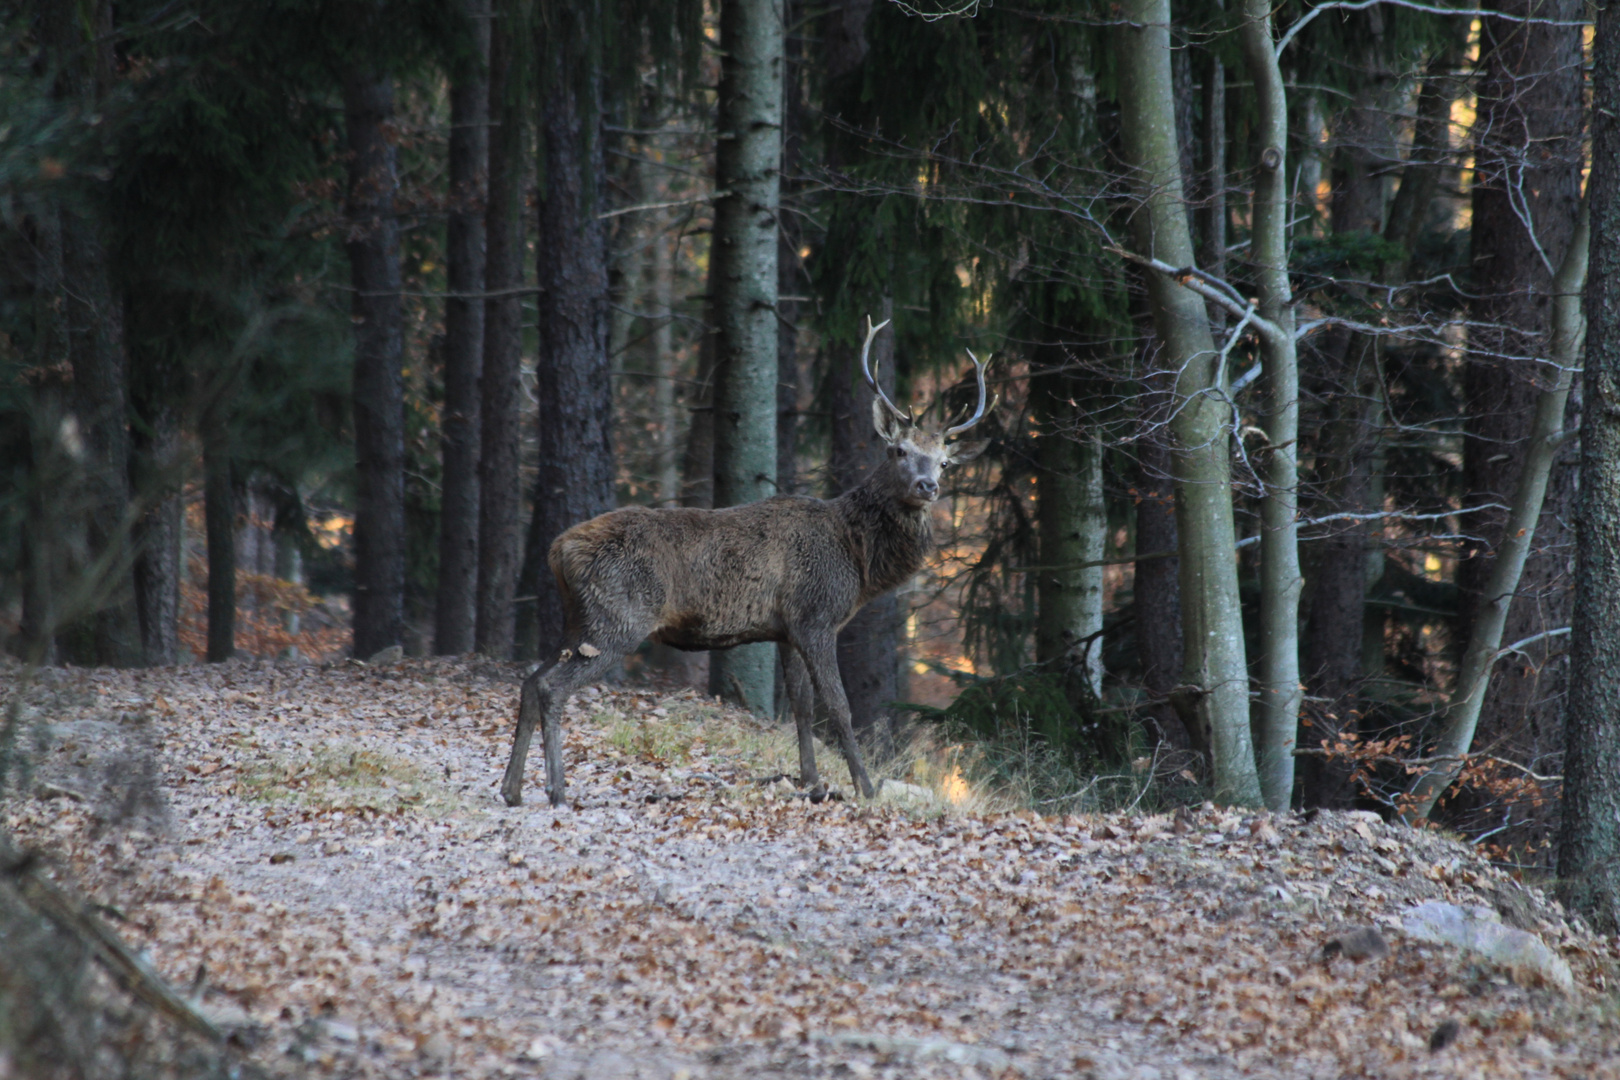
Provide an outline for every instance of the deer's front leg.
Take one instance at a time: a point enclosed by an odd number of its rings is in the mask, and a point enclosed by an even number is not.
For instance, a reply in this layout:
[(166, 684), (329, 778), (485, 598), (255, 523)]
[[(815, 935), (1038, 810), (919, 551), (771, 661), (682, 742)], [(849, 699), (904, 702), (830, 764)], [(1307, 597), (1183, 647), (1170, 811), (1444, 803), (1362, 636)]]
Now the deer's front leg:
[(850, 710), (837, 667), (835, 636), (830, 631), (813, 635), (799, 644), (817, 696), (826, 706), (833, 719), (837, 735), (854, 783), (863, 797), (872, 798), (874, 791), (853, 733)]
[(797, 729), (801, 784), (807, 788), (816, 788), (820, 784), (813, 743), (813, 712), (814, 702), (811, 682), (802, 657), (790, 643), (781, 643), (779, 650), (790, 703)]

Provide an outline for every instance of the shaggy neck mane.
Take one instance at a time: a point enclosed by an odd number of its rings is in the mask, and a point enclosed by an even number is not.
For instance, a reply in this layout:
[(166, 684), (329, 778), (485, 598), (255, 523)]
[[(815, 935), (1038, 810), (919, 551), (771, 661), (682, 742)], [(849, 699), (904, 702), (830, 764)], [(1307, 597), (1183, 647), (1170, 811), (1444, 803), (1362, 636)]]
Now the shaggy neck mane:
[(862, 602), (901, 584), (921, 567), (932, 549), (931, 518), (927, 507), (914, 508), (902, 501), (890, 489), (886, 472), (880, 469), (860, 485), (836, 499), (849, 526), (849, 540), (856, 563), (862, 574)]

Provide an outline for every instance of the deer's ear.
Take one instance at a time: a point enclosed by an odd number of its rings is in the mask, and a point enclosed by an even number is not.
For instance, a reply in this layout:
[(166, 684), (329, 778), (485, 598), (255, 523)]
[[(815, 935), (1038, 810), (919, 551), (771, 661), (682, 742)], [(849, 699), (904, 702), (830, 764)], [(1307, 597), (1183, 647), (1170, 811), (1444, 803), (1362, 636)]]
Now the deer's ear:
[(989, 440), (974, 440), (952, 444), (949, 448), (949, 458), (954, 463), (963, 463), (973, 460), (982, 454), (989, 445)]
[(872, 405), (872, 412), (874, 428), (879, 437), (887, 444), (892, 445), (903, 436), (907, 425), (888, 410), (880, 399), (874, 398)]

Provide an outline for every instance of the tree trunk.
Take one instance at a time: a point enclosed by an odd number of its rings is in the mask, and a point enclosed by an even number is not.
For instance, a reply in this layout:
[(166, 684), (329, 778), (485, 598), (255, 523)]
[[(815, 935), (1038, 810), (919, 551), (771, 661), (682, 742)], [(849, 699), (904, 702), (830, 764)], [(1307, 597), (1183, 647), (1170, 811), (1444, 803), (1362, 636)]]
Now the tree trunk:
[[(838, 633), (837, 648), (840, 672), (851, 709), (852, 724), (861, 739), (884, 753), (893, 748), (896, 731), (891, 703), (899, 697), (900, 614), (897, 598), (892, 592), (869, 603)], [(837, 496), (858, 486), (884, 461), (885, 452), (872, 424), (873, 391), (865, 384), (851, 348), (833, 348), (830, 398), (832, 431), (828, 465), (830, 494)], [(894, 399), (896, 378), (894, 333), (879, 334), (873, 343), (871, 360), (886, 391)], [(892, 315), (892, 300), (885, 296), (872, 318), (880, 324)]]
[(512, 657), (519, 531), (519, 441), (522, 341), (522, 301), (524, 234), (524, 110), (521, 81), (512, 77), (514, 54), (527, 44), (515, 39), (513, 0), (502, 0), (492, 34), (488, 104), (492, 123), (488, 152), (489, 172), (486, 223), (485, 315), (480, 419), (478, 562), (475, 621), (475, 650), (486, 656), (503, 660)]
[(1033, 409), (1042, 428), (1036, 440), (1039, 564), (1037, 587), (1036, 661), (1061, 678), (1076, 691), (1095, 700), (1102, 693), (1103, 565), (1107, 526), (1103, 487), (1103, 450), (1095, 430), (1072, 430), (1075, 413), (1069, 404), (1081, 391), (1060, 369), (1069, 360), (1062, 346), (1047, 346), (1037, 361), (1046, 371), (1032, 382)]
[(33, 361), (43, 375), (34, 387), (29, 420), (29, 488), (23, 549), (24, 561), (21, 632), (25, 662), (46, 666), (56, 662), (55, 635), (58, 623), (63, 559), (64, 510), (59, 495), (69, 485), (73, 463), (64, 436), (66, 387), (62, 383), (69, 371), (66, 321), (61, 302), (63, 294), (63, 260), (60, 212), (49, 202), (33, 214), (33, 248), (36, 254), (33, 313), (35, 349)]
[(1258, 760), (1261, 784), (1267, 807), (1276, 813), (1290, 808), (1294, 778), (1294, 751), (1302, 701), (1299, 664), (1299, 601), (1302, 587), (1297, 536), (1299, 383), (1291, 284), (1288, 270), (1287, 95), (1274, 50), (1270, 8), (1263, 0), (1244, 0), (1240, 37), (1259, 103), (1255, 132), (1261, 144), (1253, 208), (1253, 245), (1260, 313), (1282, 333), (1261, 335), (1265, 444), (1257, 448), (1259, 471), (1264, 488), (1262, 504), (1261, 658)]
[[(1216, 797), (1225, 802), (1254, 805), (1262, 801), (1250, 730), (1245, 649), (1235, 561), (1227, 405), (1209, 392), (1223, 382), (1202, 299), (1159, 272), (1148, 272), (1149, 296), (1167, 367), (1176, 371), (1173, 463), (1180, 541), (1185, 684), (1196, 688), (1198, 717), (1209, 734)], [(1117, 32), (1124, 155), (1143, 206), (1132, 218), (1137, 247), (1145, 255), (1178, 267), (1194, 265), (1193, 251), (1183, 203), (1170, 66), (1168, 0), (1127, 0), (1120, 11), (1127, 24)]]
[[(783, 0), (721, 0), (720, 17), (722, 56), (719, 103), (721, 137), (717, 150), (716, 187), (732, 194), (716, 202), (714, 231), (714, 307), (719, 331), (714, 386), (714, 498), (716, 507), (740, 505), (775, 495), (777, 400), (778, 209), (781, 153), (784, 19)], [(735, 648), (711, 655), (710, 692), (761, 714), (773, 710), (775, 651), (768, 643)]]
[[(1148, 373), (1144, 378), (1139, 423), (1142, 434), (1137, 441), (1137, 479), (1135, 549), (1139, 558), (1134, 567), (1133, 592), (1135, 617), (1133, 623), (1145, 688), (1154, 702), (1147, 711), (1158, 727), (1157, 736), (1176, 748), (1188, 747), (1208, 757), (1210, 749), (1194, 716), (1182, 716), (1173, 693), (1179, 685), (1183, 662), (1179, 577), (1179, 542), (1175, 511), (1170, 442), (1166, 428), (1170, 414), (1169, 372)], [(1155, 367), (1149, 346), (1148, 368)]]
[(207, 599), (208, 622), (206, 659), (210, 663), (221, 663), (233, 659), (235, 652), (237, 553), (235, 532), (237, 517), (230, 448), (227, 400), (222, 397), (211, 403), (203, 419), (206, 549), (208, 570)]
[[(1482, 80), (1479, 85), (1471, 230), (1475, 301), (1463, 387), (1468, 410), (1463, 467), (1463, 487), (1477, 503), (1505, 503), (1519, 482), (1540, 392), (1524, 358), (1546, 356), (1552, 305), (1551, 278), (1569, 243), (1581, 190), (1582, 57), (1580, 28), (1485, 19), (1481, 23)], [(1563, 641), (1545, 637), (1502, 663), (1492, 678), (1479, 721), (1482, 736), (1514, 759), (1533, 763), (1562, 747)], [(1538, 542), (1524, 568), (1503, 632), (1510, 642), (1570, 625), (1573, 542), (1566, 525), (1574, 511), (1573, 453), (1559, 459), (1536, 531)], [(1502, 548), (1504, 512), (1482, 511), (1467, 516), (1467, 532), (1484, 540), (1466, 545), (1457, 576), (1465, 603), (1461, 634), (1465, 641), (1495, 596), (1483, 590), (1492, 573), (1492, 553)], [(1578, 21), (1586, 9), (1574, 0), (1545, 4), (1514, 0), (1501, 9), (1509, 14)]]
[(584, 77), (584, 88), (560, 64), (548, 74), (543, 101), (542, 183), (536, 251), (539, 294), (539, 357), (537, 368), (539, 466), (525, 562), (534, 579), (519, 582), (524, 595), (537, 595), (536, 618), (519, 624), (516, 651), (522, 659), (549, 659), (563, 647), (564, 620), (561, 597), (545, 565), (545, 555), (554, 539), (568, 528), (615, 507), (606, 234), (597, 213), (606, 184), (601, 125), (600, 77), (594, 73)]
[(678, 506), (681, 494), (676, 385), (679, 374), (679, 358), (673, 346), (674, 262), (676, 239), (665, 234), (662, 219), (652, 249), (653, 275), (652, 298), (658, 321), (652, 335), (654, 383), (654, 412), (658, 428), (658, 501), (661, 506)]
[(138, 521), (135, 590), (144, 661), (147, 666), (175, 665), (179, 660), (178, 624), (180, 579), (182, 574), (181, 537), (183, 507), (179, 492), (184, 476), (182, 435), (177, 405), (179, 398), (178, 376), (163, 359), (153, 357), (139, 369), (132, 395), (138, 421), (132, 429), (134, 495), (149, 507)]
[(1592, 157), (1587, 196), (1590, 213), (1592, 270), (1584, 294), (1588, 325), (1583, 381), (1584, 410), (1580, 431), (1581, 489), (1576, 522), (1578, 552), (1572, 626), (1568, 708), (1565, 721), (1562, 812), (1557, 851), (1558, 894), (1564, 905), (1586, 918), (1600, 934), (1620, 934), (1620, 413), (1612, 405), (1620, 378), (1620, 12), (1608, 6), (1598, 11), (1593, 52), (1592, 105)]
[[(1461, 771), (1462, 764), (1472, 745), (1509, 620), (1510, 607), (1519, 591), (1523, 570), (1536, 542), (1554, 459), (1564, 439), (1565, 408), (1575, 369), (1579, 364), (1583, 330), (1579, 296), (1585, 284), (1588, 260), (1587, 214), (1583, 210), (1559, 272), (1550, 286), (1555, 304), (1547, 386), (1539, 393), (1520, 471), (1481, 603), (1476, 613), (1456, 685), (1443, 717), (1441, 734), (1430, 755), (1442, 763), (1417, 779), (1403, 816), (1412, 822), (1431, 815), (1436, 801)], [(1593, 463), (1585, 476), (1601, 476), (1605, 466)], [(1604, 494), (1587, 486), (1588, 501), (1602, 500)], [(1514, 652), (1531, 644), (1520, 640), (1511, 648)], [(1614, 519), (1600, 519), (1593, 527), (1610, 524)], [(1588, 535), (1584, 530), (1591, 518), (1582, 518), (1582, 537)], [(1593, 453), (1588, 445), (1582, 455)]]
[[(62, 583), (72, 594), (54, 601), (60, 657), (69, 663), (126, 666), (140, 664), (141, 648), (129, 552), (133, 523), (129, 518), (129, 437), (127, 427), (127, 366), (124, 352), (122, 303), (113, 290), (110, 261), (96, 205), (58, 206), (61, 269), (59, 302), (65, 337), (65, 355), (73, 375), (64, 402), (77, 430), (76, 474), (68, 492), (47, 493), (47, 497), (67, 498), (74, 511), (69, 548), (78, 555)], [(41, 5), (41, 38), (57, 68), (56, 97), (88, 114), (98, 110), (115, 77), (111, 3), (95, 0), (70, 9), (50, 2)]]
[(405, 569), (403, 335), (399, 222), (394, 204), (398, 194), (396, 152), (393, 142), (393, 87), (389, 79), (354, 71), (344, 78), (344, 102), (350, 160), (348, 202), (351, 236), (347, 243), (354, 289), (353, 316), (356, 327), (353, 397), (356, 455), (355, 586), (353, 606), (353, 656), (362, 659), (403, 642)]
[(449, 146), (450, 211), (447, 223), (446, 267), (449, 296), (445, 305), (444, 400), (441, 425), (442, 485), (434, 648), (438, 655), (463, 654), (474, 648), (478, 551), (480, 415), (485, 300), (477, 295), (484, 290), (485, 215), (488, 148), (489, 91), (486, 64), (490, 40), (489, 0), (462, 0), (473, 29), (478, 55), (467, 58), (453, 75), (450, 93), (451, 127)]

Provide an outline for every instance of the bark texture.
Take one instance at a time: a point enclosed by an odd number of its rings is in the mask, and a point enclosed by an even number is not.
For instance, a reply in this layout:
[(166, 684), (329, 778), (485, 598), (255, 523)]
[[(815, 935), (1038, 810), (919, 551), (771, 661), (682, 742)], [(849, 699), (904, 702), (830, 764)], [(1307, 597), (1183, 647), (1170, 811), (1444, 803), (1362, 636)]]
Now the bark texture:
[(397, 158), (392, 127), (394, 111), (392, 81), (360, 70), (345, 77), (344, 100), (349, 154), (348, 211), (351, 232), (347, 245), (354, 289), (353, 316), (356, 328), (353, 397), (356, 456), (355, 577), (353, 608), (353, 655), (362, 659), (403, 642), (405, 569), (403, 339), (399, 219), (394, 205), (398, 192)]
[[(839, 632), (837, 643), (838, 666), (857, 736), (883, 753), (892, 748), (896, 737), (895, 718), (890, 703), (901, 698), (900, 645), (900, 606), (894, 594), (883, 595), (866, 604)], [(885, 446), (871, 423), (874, 395), (860, 374), (856, 354), (849, 348), (832, 349), (831, 393), (832, 439), (828, 461), (829, 484), (835, 495), (853, 491), (885, 464)], [(872, 342), (870, 357), (883, 387), (893, 401), (895, 394), (894, 333), (884, 330)], [(884, 322), (892, 313), (892, 303), (885, 297), (872, 315), (875, 323)]]
[(1276, 330), (1261, 335), (1265, 445), (1254, 448), (1264, 489), (1262, 505), (1261, 637), (1258, 766), (1266, 806), (1276, 813), (1287, 809), (1292, 801), (1295, 745), (1302, 699), (1299, 663), (1299, 603), (1302, 587), (1298, 546), (1298, 471), (1299, 381), (1287, 244), (1289, 197), (1286, 185), (1287, 95), (1274, 50), (1270, 7), (1262, 0), (1243, 0), (1240, 37), (1259, 105), (1255, 132), (1260, 143), (1253, 212), (1253, 245), (1260, 313)]
[(480, 417), (480, 379), (483, 363), (484, 306), (484, 273), (489, 101), (487, 62), (490, 33), (487, 0), (463, 0), (462, 8), (471, 21), (476, 49), (453, 73), (450, 94), (451, 118), (446, 265), (449, 296), (445, 305), (444, 400), (441, 423), (442, 485), (434, 648), (439, 655), (465, 654), (474, 648), (478, 553)]
[[(714, 503), (717, 508), (749, 503), (776, 493), (778, 235), (785, 17), (783, 0), (724, 0), (719, 13), (723, 53), (719, 95), (719, 124), (722, 136), (717, 149), (716, 186), (730, 194), (716, 202), (714, 234), (714, 306), (718, 335), (714, 388)], [(710, 692), (760, 713), (774, 708), (774, 654), (768, 646), (754, 645), (711, 656)]]
[(225, 401), (216, 401), (203, 420), (205, 495), (205, 537), (208, 569), (206, 658), (209, 663), (222, 663), (235, 658), (237, 556), (236, 533), (237, 510), (231, 463), (230, 440)]
[[(100, 192), (91, 191), (89, 205), (65, 203), (49, 211), (60, 261), (49, 270), (61, 344), (71, 379), (63, 394), (71, 471), (65, 489), (41, 494), (67, 504), (68, 514), (58, 515), (61, 550), (53, 559), (66, 573), (55, 580), (58, 595), (51, 601), (58, 657), (68, 663), (125, 666), (141, 663), (141, 646), (129, 552), (131, 538), (127, 380), (122, 302), (113, 289), (110, 257), (94, 202)], [(47, 2), (40, 4), (40, 38), (56, 71), (54, 94), (68, 106), (88, 114), (100, 109), (115, 79), (111, 2), (92, 0), (73, 7)]]
[[(1226, 405), (1207, 392), (1219, 384), (1216, 354), (1202, 299), (1156, 271), (1148, 275), (1150, 301), (1167, 368), (1176, 371), (1173, 461), (1181, 558), (1180, 577), (1185, 656), (1183, 682), (1195, 688), (1197, 719), (1208, 733), (1216, 798), (1230, 803), (1254, 805), (1262, 801), (1249, 722), (1248, 681), (1235, 560)], [(1120, 11), (1126, 23), (1116, 34), (1124, 151), (1133, 186), (1144, 204), (1132, 218), (1135, 243), (1140, 253), (1179, 267), (1195, 263), (1184, 205), (1176, 136), (1168, 28), (1170, 19), (1168, 0), (1128, 0)]]
[(520, 658), (551, 658), (563, 646), (564, 606), (555, 582), (540, 570), (551, 542), (569, 527), (612, 509), (615, 501), (609, 337), (608, 256), (605, 231), (597, 213), (607, 185), (600, 127), (601, 81), (594, 75), (580, 81), (559, 65), (548, 74), (542, 99), (541, 193), (536, 251), (539, 294), (539, 353), (537, 373), (539, 455), (537, 479), (525, 563), (533, 559), (536, 581), (519, 583), (525, 594), (538, 596), (530, 646), (528, 625), (517, 629)]
[(1588, 919), (1600, 933), (1620, 933), (1620, 412), (1614, 405), (1620, 397), (1620, 12), (1611, 7), (1598, 10), (1593, 60), (1592, 165), (1587, 194), (1591, 226), (1591, 264), (1585, 295), (1587, 326), (1583, 387), (1587, 407), (1581, 425), (1581, 492), (1576, 523), (1578, 550), (1572, 630), (1568, 710), (1565, 723), (1562, 818), (1558, 839), (1558, 895), (1565, 904)]
[(523, 207), (523, 101), (512, 74), (513, 52), (524, 44), (513, 40), (512, 19), (515, 3), (503, 0), (492, 36), (489, 87), (491, 134), (488, 150), (488, 196), (486, 216), (485, 312), (480, 417), (478, 560), (474, 648), (483, 655), (504, 660), (512, 657), (519, 533), (519, 434), (521, 394), (522, 304), (518, 291), (523, 283), (524, 220)]
[(134, 420), (131, 430), (133, 495), (146, 507), (136, 527), (135, 594), (144, 663), (149, 666), (175, 665), (179, 660), (178, 621), (183, 507), (180, 496), (186, 457), (178, 405), (182, 398), (181, 372), (163, 357), (132, 357), (131, 403)]
[(1037, 580), (1036, 660), (1048, 670), (1063, 677), (1073, 696), (1095, 699), (1101, 694), (1103, 637), (1103, 560), (1107, 528), (1103, 488), (1102, 447), (1095, 431), (1071, 430), (1075, 410), (1068, 404), (1082, 392), (1062, 370), (1068, 358), (1062, 346), (1049, 346), (1036, 360), (1045, 372), (1032, 384), (1033, 406), (1041, 427), (1035, 443), (1040, 571)]

